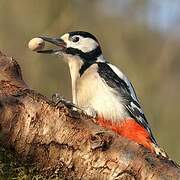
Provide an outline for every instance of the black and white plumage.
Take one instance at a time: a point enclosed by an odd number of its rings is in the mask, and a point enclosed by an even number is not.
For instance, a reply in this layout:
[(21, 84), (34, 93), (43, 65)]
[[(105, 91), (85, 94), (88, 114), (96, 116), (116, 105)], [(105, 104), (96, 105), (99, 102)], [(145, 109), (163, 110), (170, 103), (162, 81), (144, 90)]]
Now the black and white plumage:
[(116, 90), (118, 93), (119, 96), (119, 92), (123, 98), (123, 103), (130, 116), (140, 124), (149, 132), (151, 140), (154, 142), (152, 143), (158, 144), (152, 134), (150, 127), (142, 109), (141, 109), (138, 98), (137, 97), (133, 87), (131, 83), (124, 74), (113, 65), (106, 63), (101, 62), (99, 63), (98, 64), (98, 71), (100, 75), (106, 82), (111, 88), (116, 89)]
[[(122, 123), (126, 122), (126, 118), (127, 119), (134, 122), (136, 126), (133, 131), (142, 131), (141, 136), (148, 136), (146, 137), (137, 137), (139, 142), (143, 145), (151, 150), (154, 149), (155, 152), (158, 147), (155, 139), (153, 136), (149, 125), (142, 110), (138, 99), (131, 83), (125, 75), (115, 66), (106, 61), (102, 54), (101, 48), (99, 43), (97, 39), (91, 34), (87, 32), (79, 31), (71, 32), (65, 34), (59, 38), (55, 38), (41, 37), (43, 39), (56, 45), (59, 48), (50, 50), (38, 51), (41, 53), (51, 53), (63, 56), (68, 64), (69, 65), (72, 83), (72, 87), (73, 103), (82, 109), (87, 110), (88, 114), (94, 113), (94, 111), (97, 113), (97, 117), (103, 117), (103, 125), (105, 121), (113, 123), (119, 127), (119, 135), (124, 135), (120, 133), (125, 130), (120, 128)], [(131, 131), (134, 129), (129, 129), (124, 126), (127, 131)], [(148, 141), (141, 143), (140, 140), (142, 138), (142, 141)], [(131, 140), (135, 140), (137, 138), (130, 138)], [(164, 152), (160, 153), (165, 156)], [(137, 136), (138, 132), (134, 132)], [(118, 129), (113, 127), (114, 129)], [(149, 146), (153, 146), (152, 148)]]

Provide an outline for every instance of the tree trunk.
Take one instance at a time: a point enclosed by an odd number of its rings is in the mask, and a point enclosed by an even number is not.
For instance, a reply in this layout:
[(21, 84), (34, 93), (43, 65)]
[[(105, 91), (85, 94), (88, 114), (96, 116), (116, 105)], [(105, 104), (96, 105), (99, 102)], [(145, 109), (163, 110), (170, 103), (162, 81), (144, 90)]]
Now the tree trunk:
[(157, 157), (155, 154), (151, 153), (143, 147), (99, 126), (94, 123), (93, 119), (78, 111), (71, 107), (61, 103), (57, 106), (50, 100), (46, 97), (28, 88), (22, 78), (20, 67), (15, 60), (0, 53), (0, 116), (1, 144), (7, 148), (12, 148), (18, 153), (19, 157), (33, 164), (43, 172), (49, 175), (60, 171), (68, 179), (97, 179), (101, 180), (122, 179), (180, 179), (180, 169), (170, 161), (161, 157)]

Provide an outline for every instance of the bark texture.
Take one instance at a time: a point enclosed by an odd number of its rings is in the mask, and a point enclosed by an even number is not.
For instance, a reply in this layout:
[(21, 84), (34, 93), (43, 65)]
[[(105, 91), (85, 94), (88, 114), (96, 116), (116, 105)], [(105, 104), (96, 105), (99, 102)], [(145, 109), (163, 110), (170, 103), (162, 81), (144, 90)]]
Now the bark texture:
[(15, 60), (0, 53), (0, 130), (1, 144), (7, 148), (13, 148), (19, 155), (19, 157), (35, 165), (42, 171), (47, 174), (62, 172), (67, 179), (96, 179), (100, 180), (127, 179), (164, 179), (169, 180), (176, 179), (180, 179), (180, 169), (174, 166), (173, 163), (165, 159), (158, 157), (154, 154), (149, 152), (141, 146), (135, 143), (121, 137), (110, 131), (104, 129), (95, 124), (91, 118), (75, 110), (71, 106), (67, 106), (62, 103), (58, 106), (46, 97), (30, 89), (23, 80), (20, 68)]

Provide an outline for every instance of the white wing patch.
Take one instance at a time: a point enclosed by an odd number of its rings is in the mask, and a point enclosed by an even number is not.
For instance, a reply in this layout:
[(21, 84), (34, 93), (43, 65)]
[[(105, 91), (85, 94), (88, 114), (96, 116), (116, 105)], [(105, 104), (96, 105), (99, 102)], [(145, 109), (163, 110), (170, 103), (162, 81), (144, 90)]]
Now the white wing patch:
[(134, 108), (138, 109), (139, 112), (143, 114), (144, 114), (144, 113), (141, 108), (134, 104), (134, 102), (130, 102), (131, 107)]
[(133, 88), (131, 83), (128, 79), (117, 67), (113, 65), (108, 63), (108, 64), (113, 71), (120, 77), (120, 79), (124, 80), (124, 81), (128, 86), (131, 93), (132, 98), (136, 101), (139, 102), (139, 101), (134, 90), (134, 88)]

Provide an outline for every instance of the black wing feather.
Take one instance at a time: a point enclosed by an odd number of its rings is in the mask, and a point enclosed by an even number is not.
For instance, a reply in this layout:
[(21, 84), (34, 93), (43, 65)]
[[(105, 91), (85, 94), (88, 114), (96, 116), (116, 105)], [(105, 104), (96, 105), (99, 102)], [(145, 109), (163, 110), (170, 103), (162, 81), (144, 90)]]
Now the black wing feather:
[(152, 141), (156, 144), (158, 143), (156, 141), (152, 134), (150, 127), (142, 110), (139, 104), (138, 100), (136, 100), (131, 96), (131, 92), (127, 83), (116, 74), (107, 63), (103, 62), (97, 62), (98, 66), (98, 72), (101, 77), (102, 78), (103, 78), (108, 85), (109, 86), (116, 90), (119, 94), (120, 93), (124, 100), (124, 105), (127, 110), (132, 118), (136, 120), (137, 124), (138, 123), (146, 129), (149, 133)]

